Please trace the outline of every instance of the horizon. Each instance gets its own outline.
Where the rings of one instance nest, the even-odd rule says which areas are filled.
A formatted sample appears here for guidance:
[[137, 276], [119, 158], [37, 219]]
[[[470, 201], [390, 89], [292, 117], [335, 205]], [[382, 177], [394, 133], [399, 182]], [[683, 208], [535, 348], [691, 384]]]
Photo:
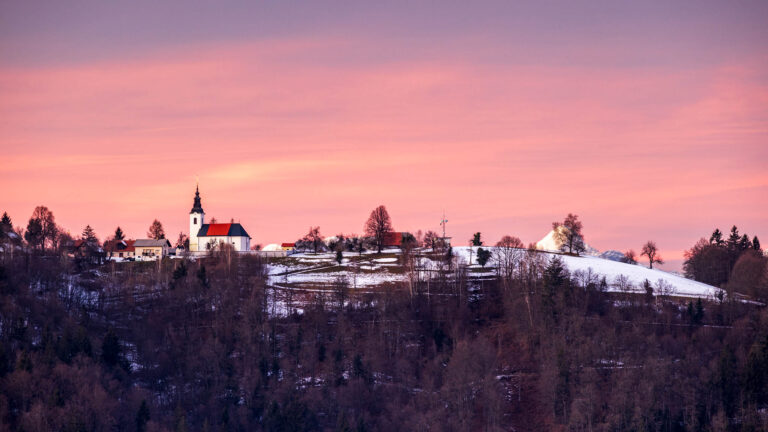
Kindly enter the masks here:
[[119, 225], [129, 237], [142, 238], [155, 217], [163, 223], [169, 240], [188, 230], [188, 216], [198, 175], [206, 218], [240, 221], [257, 244], [292, 242], [317, 225], [325, 236], [359, 233], [372, 208], [385, 204], [397, 231], [438, 230], [444, 210], [454, 245], [463, 247], [477, 230], [490, 246], [504, 235], [518, 236], [527, 244], [541, 239], [570, 212], [583, 221], [586, 242], [600, 250], [639, 250], [646, 240], [656, 241], [669, 269], [679, 270], [683, 252], [717, 228], [726, 233], [733, 224], [751, 237], [768, 238], [768, 38], [766, 2], [743, 2], [736, 6], [710, 2], [577, 5], [566, 1], [532, 5], [486, 2], [475, 5], [346, 4], [289, 6], [242, 3], [230, 9], [193, 2], [110, 4], [85, 1], [72, 4], [26, 2], [0, 5], [0, 186], [4, 192], [0, 212], [7, 211], [16, 226], [25, 226], [36, 205], [47, 205], [60, 225], [77, 236], [88, 223], [104, 241]]

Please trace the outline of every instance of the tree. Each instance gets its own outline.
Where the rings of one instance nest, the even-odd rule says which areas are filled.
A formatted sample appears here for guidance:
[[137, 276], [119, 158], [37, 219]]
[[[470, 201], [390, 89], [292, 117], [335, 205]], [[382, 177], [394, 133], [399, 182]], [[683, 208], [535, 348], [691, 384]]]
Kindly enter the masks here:
[[45, 250], [45, 242], [49, 240], [53, 246], [58, 230], [53, 213], [45, 206], [38, 206], [33, 210], [32, 218], [37, 219], [40, 221], [42, 237], [41, 249]]
[[184, 233], [180, 232], [178, 236], [176, 244], [176, 248], [180, 248], [187, 249], [189, 248], [189, 240], [188, 236]]
[[624, 253], [624, 256], [622, 257], [621, 262], [631, 264], [637, 264], [637, 260], [635, 251], [631, 249]]
[[709, 243], [714, 245], [721, 246], [724, 244], [723, 236], [721, 231], [719, 229], [715, 229], [712, 234], [710, 238]]
[[762, 251], [760, 243], [758, 238], [756, 237], [758, 236], [754, 236], [752, 242], [752, 248], [757, 251]]
[[339, 266], [340, 265], [341, 265], [343, 261], [343, 253], [341, 250], [337, 250], [335, 259]]
[[102, 344], [102, 352], [101, 356], [102, 360], [106, 365], [111, 366], [117, 365], [120, 358], [120, 353], [121, 349], [118, 337], [117, 336], [112, 328], [110, 328], [105, 335]]
[[311, 247], [315, 253], [324, 246], [323, 237], [320, 233], [319, 226], [315, 227], [310, 227], [308, 233], [298, 241], [299, 245], [306, 247]]
[[136, 417], [136, 428], [137, 432], [142, 432], [146, 431], [147, 424], [150, 419], [150, 412], [146, 402], [146, 400], [142, 400], [141, 404], [137, 412]]
[[30, 218], [24, 236], [25, 239], [30, 246], [34, 248], [38, 248], [42, 249], [45, 238], [44, 238], [42, 226], [40, 220], [35, 218]]
[[730, 273], [729, 253], [726, 248], [709, 242], [702, 237], [691, 249], [685, 251], [684, 256], [685, 258], [683, 266], [685, 276], [700, 282], [706, 283], [713, 286], [720, 287], [727, 281]]
[[473, 238], [471, 240], [471, 246], [482, 246], [483, 244], [482, 240], [481, 239], [481, 233], [479, 232], [477, 232], [473, 234]]
[[665, 264], [662, 258], [659, 254], [658, 249], [654, 241], [648, 241], [643, 247], [641, 252], [641, 256], [647, 256], [649, 260], [649, 268], [652, 269], [654, 263], [661, 264]]
[[119, 226], [115, 229], [114, 240], [120, 241], [125, 239], [124, 233], [123, 232]]
[[13, 226], [12, 221], [10, 217], [7, 213], [8, 212], [4, 212], [1, 219], [0, 220], [0, 233], [2, 234], [10, 232], [13, 230]]
[[165, 238], [164, 228], [159, 220], [155, 219], [152, 224], [151, 224], [147, 233], [148, 237], [156, 240]]
[[426, 248], [430, 248], [434, 249], [438, 247], [438, 243], [440, 239], [439, 235], [435, 232], [429, 229], [424, 235], [423, 242], [423, 246]]
[[585, 249], [584, 241], [582, 233], [583, 226], [577, 215], [569, 213], [563, 222], [553, 222], [554, 237], [561, 245], [561, 250], [565, 251], [566, 250], [570, 253], [576, 253], [577, 255]]
[[491, 251], [486, 249], [480, 248], [479, 248], [477, 252], [477, 260], [480, 265], [484, 268], [489, 259], [491, 255]]
[[368, 219], [365, 224], [364, 228], [366, 235], [367, 235], [373, 238], [377, 248], [378, 253], [381, 253], [385, 236], [389, 232], [393, 231], [390, 217], [386, 209], [382, 204], [372, 211]]
[[96, 236], [95, 232], [92, 227], [89, 226], [91, 225], [87, 225], [84, 229], [82, 233], [82, 238], [88, 243], [98, 243], [98, 240]]

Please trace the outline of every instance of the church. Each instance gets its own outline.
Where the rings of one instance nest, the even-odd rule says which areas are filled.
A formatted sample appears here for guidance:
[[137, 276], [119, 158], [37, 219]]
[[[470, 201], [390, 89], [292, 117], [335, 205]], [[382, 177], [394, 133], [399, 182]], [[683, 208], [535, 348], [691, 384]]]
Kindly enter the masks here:
[[242, 252], [250, 250], [250, 237], [240, 223], [218, 223], [208, 224], [204, 223], [205, 214], [201, 205], [201, 200], [198, 187], [197, 186], [192, 210], [190, 212], [189, 249], [192, 252], [207, 251], [213, 249], [220, 244], [231, 244], [236, 251]]

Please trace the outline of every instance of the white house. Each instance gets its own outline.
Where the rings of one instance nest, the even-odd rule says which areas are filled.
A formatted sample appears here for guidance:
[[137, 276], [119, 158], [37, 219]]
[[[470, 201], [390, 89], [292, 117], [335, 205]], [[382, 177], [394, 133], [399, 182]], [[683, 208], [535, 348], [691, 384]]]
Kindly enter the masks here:
[[199, 188], [196, 189], [193, 207], [190, 213], [189, 250], [193, 252], [210, 250], [219, 244], [229, 244], [233, 246], [236, 251], [246, 251], [250, 250], [250, 237], [240, 223], [225, 223], [205, 224], [204, 221], [205, 214], [202, 208]]

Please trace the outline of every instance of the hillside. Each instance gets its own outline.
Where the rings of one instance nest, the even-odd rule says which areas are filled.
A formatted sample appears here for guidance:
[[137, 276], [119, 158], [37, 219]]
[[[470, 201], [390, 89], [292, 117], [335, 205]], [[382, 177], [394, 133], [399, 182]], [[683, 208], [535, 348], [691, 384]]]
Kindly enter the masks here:
[[[344, 253], [344, 258], [340, 266], [335, 260], [335, 255], [331, 253], [296, 253], [287, 258], [275, 260], [269, 265], [270, 284], [282, 287], [305, 288], [317, 288], [343, 280], [353, 288], [373, 289], [378, 286], [406, 281], [407, 277], [401, 264], [400, 251], [392, 248], [381, 255], [370, 253], [359, 254], [352, 252]], [[628, 264], [593, 256], [571, 256], [554, 252], [539, 252], [548, 259], [556, 256], [560, 257], [571, 273], [582, 272], [586, 274], [591, 271], [597, 278], [605, 277], [608, 284], [608, 291], [617, 292], [628, 288], [634, 292], [644, 292], [642, 286], [645, 280], [649, 281], [657, 294], [662, 291], [665, 296], [714, 298], [720, 289], [658, 269], [650, 269], [644, 266]], [[483, 269], [476, 262], [477, 247], [460, 246], [452, 248], [458, 264], [469, 264], [471, 251], [473, 264], [470, 268], [469, 277], [476, 280], [495, 276], [495, 263], [492, 258]], [[427, 273], [437, 271], [438, 263], [428, 256], [422, 256], [420, 260], [421, 269]], [[495, 247], [485, 247], [493, 252]]]

